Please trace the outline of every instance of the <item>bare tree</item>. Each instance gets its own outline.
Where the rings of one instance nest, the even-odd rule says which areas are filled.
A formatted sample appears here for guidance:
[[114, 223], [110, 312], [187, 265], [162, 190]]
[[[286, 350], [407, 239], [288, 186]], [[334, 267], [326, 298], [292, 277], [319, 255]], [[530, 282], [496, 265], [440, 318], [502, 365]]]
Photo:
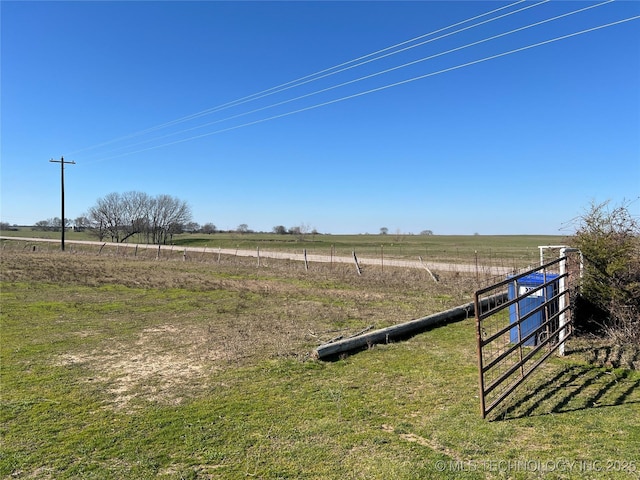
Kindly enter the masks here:
[[151, 199], [146, 193], [134, 191], [127, 192], [122, 195], [122, 224], [121, 228], [123, 233], [122, 242], [126, 241], [130, 237], [136, 234], [144, 232], [147, 225], [147, 212]]
[[191, 221], [184, 225], [184, 231], [191, 233], [199, 232], [201, 229], [200, 225], [196, 222]]
[[94, 206], [90, 208], [88, 215], [95, 227], [97, 235], [101, 240], [110, 235], [111, 241], [120, 242], [122, 218], [123, 212], [121, 195], [117, 193], [111, 193], [98, 200]]
[[33, 229], [36, 230], [48, 231], [51, 227], [51, 223], [50, 220], [41, 220], [37, 222], [34, 225]]
[[202, 233], [208, 234], [212, 234], [216, 232], [217, 230], [217, 226], [212, 223], [206, 223], [202, 228]]
[[73, 220], [73, 225], [75, 230], [78, 231], [82, 231], [87, 228], [91, 227], [91, 222], [89, 218], [85, 215], [82, 215]]
[[298, 240], [302, 241], [306, 238], [305, 237], [311, 230], [310, 226], [307, 224], [303, 223], [299, 225], [289, 228], [288, 233], [292, 235], [298, 236]]
[[50, 220], [50, 224], [53, 230], [56, 231], [61, 231], [62, 228], [67, 228], [70, 224], [70, 220], [66, 218], [65, 217], [64, 226], [62, 220], [58, 217], [54, 217], [54, 218]]
[[152, 199], [149, 218], [149, 226], [151, 233], [152, 243], [166, 243], [168, 239], [177, 231], [175, 225], [182, 225], [191, 220], [191, 213], [187, 203], [171, 196], [167, 195], [160, 195]]
[[136, 234], [142, 234], [148, 243], [164, 243], [176, 233], [182, 230], [182, 226], [191, 220], [191, 212], [187, 203], [168, 195], [160, 195], [156, 197], [151, 197], [145, 193], [136, 191], [123, 194], [112, 193], [98, 200], [95, 206], [90, 209], [88, 216], [91, 221], [96, 233], [100, 239], [110, 235], [112, 241], [122, 242]]

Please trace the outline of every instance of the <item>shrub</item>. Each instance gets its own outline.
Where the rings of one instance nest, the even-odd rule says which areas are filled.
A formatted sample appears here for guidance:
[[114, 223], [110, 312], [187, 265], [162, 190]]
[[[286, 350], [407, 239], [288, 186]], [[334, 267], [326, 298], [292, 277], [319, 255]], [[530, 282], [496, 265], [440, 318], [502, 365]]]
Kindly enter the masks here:
[[581, 291], [582, 298], [594, 307], [590, 312], [599, 312], [599, 318], [590, 319], [598, 322], [606, 334], [618, 344], [640, 344], [640, 226], [637, 219], [629, 212], [629, 202], [611, 209], [608, 201], [598, 204], [592, 203], [586, 213], [578, 218], [577, 230], [572, 243], [583, 253], [585, 265]]

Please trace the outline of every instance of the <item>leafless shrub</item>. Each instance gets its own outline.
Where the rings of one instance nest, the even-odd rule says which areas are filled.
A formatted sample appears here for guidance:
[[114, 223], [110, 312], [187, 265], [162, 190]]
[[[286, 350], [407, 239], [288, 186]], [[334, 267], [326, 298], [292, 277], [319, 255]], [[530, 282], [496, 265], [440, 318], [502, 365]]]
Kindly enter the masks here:
[[583, 310], [587, 312], [593, 322], [601, 325], [603, 331], [614, 343], [636, 345], [640, 344], [640, 226], [637, 219], [629, 212], [629, 202], [613, 208], [607, 202], [597, 204], [592, 204], [587, 212], [578, 218], [578, 228], [572, 242], [583, 254], [585, 262], [584, 278], [582, 284], [581, 294], [591, 307]]

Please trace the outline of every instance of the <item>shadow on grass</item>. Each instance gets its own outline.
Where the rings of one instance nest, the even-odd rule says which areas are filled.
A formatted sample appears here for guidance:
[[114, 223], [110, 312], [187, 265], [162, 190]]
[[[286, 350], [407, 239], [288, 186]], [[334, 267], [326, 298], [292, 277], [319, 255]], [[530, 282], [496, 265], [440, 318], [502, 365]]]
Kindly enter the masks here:
[[[517, 394], [504, 411], [495, 420], [507, 420], [527, 417], [570, 412], [589, 409], [618, 406], [625, 404], [640, 404], [640, 378], [630, 370], [615, 370], [599, 368], [588, 365], [571, 365], [564, 368], [556, 373], [553, 377]], [[529, 386], [536, 382], [533, 378], [529, 383]], [[636, 395], [632, 396], [635, 391]]]
[[574, 350], [569, 353], [577, 353], [582, 355], [589, 364], [610, 368], [623, 368], [640, 370], [640, 346], [635, 346], [627, 345], [623, 346], [617, 345], [602, 345], [604, 346], [586, 347]]

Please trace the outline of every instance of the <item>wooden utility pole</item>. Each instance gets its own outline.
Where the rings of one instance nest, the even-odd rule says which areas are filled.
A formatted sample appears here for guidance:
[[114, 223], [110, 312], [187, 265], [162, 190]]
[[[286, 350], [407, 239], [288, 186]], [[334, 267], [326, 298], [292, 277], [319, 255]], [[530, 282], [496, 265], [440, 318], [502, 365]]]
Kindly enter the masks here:
[[64, 164], [75, 164], [75, 161], [64, 161], [63, 157], [59, 160], [55, 160], [51, 159], [50, 162], [55, 163], [60, 163], [61, 167], [61, 250], [64, 251], [65, 249], [65, 208], [64, 185]]

